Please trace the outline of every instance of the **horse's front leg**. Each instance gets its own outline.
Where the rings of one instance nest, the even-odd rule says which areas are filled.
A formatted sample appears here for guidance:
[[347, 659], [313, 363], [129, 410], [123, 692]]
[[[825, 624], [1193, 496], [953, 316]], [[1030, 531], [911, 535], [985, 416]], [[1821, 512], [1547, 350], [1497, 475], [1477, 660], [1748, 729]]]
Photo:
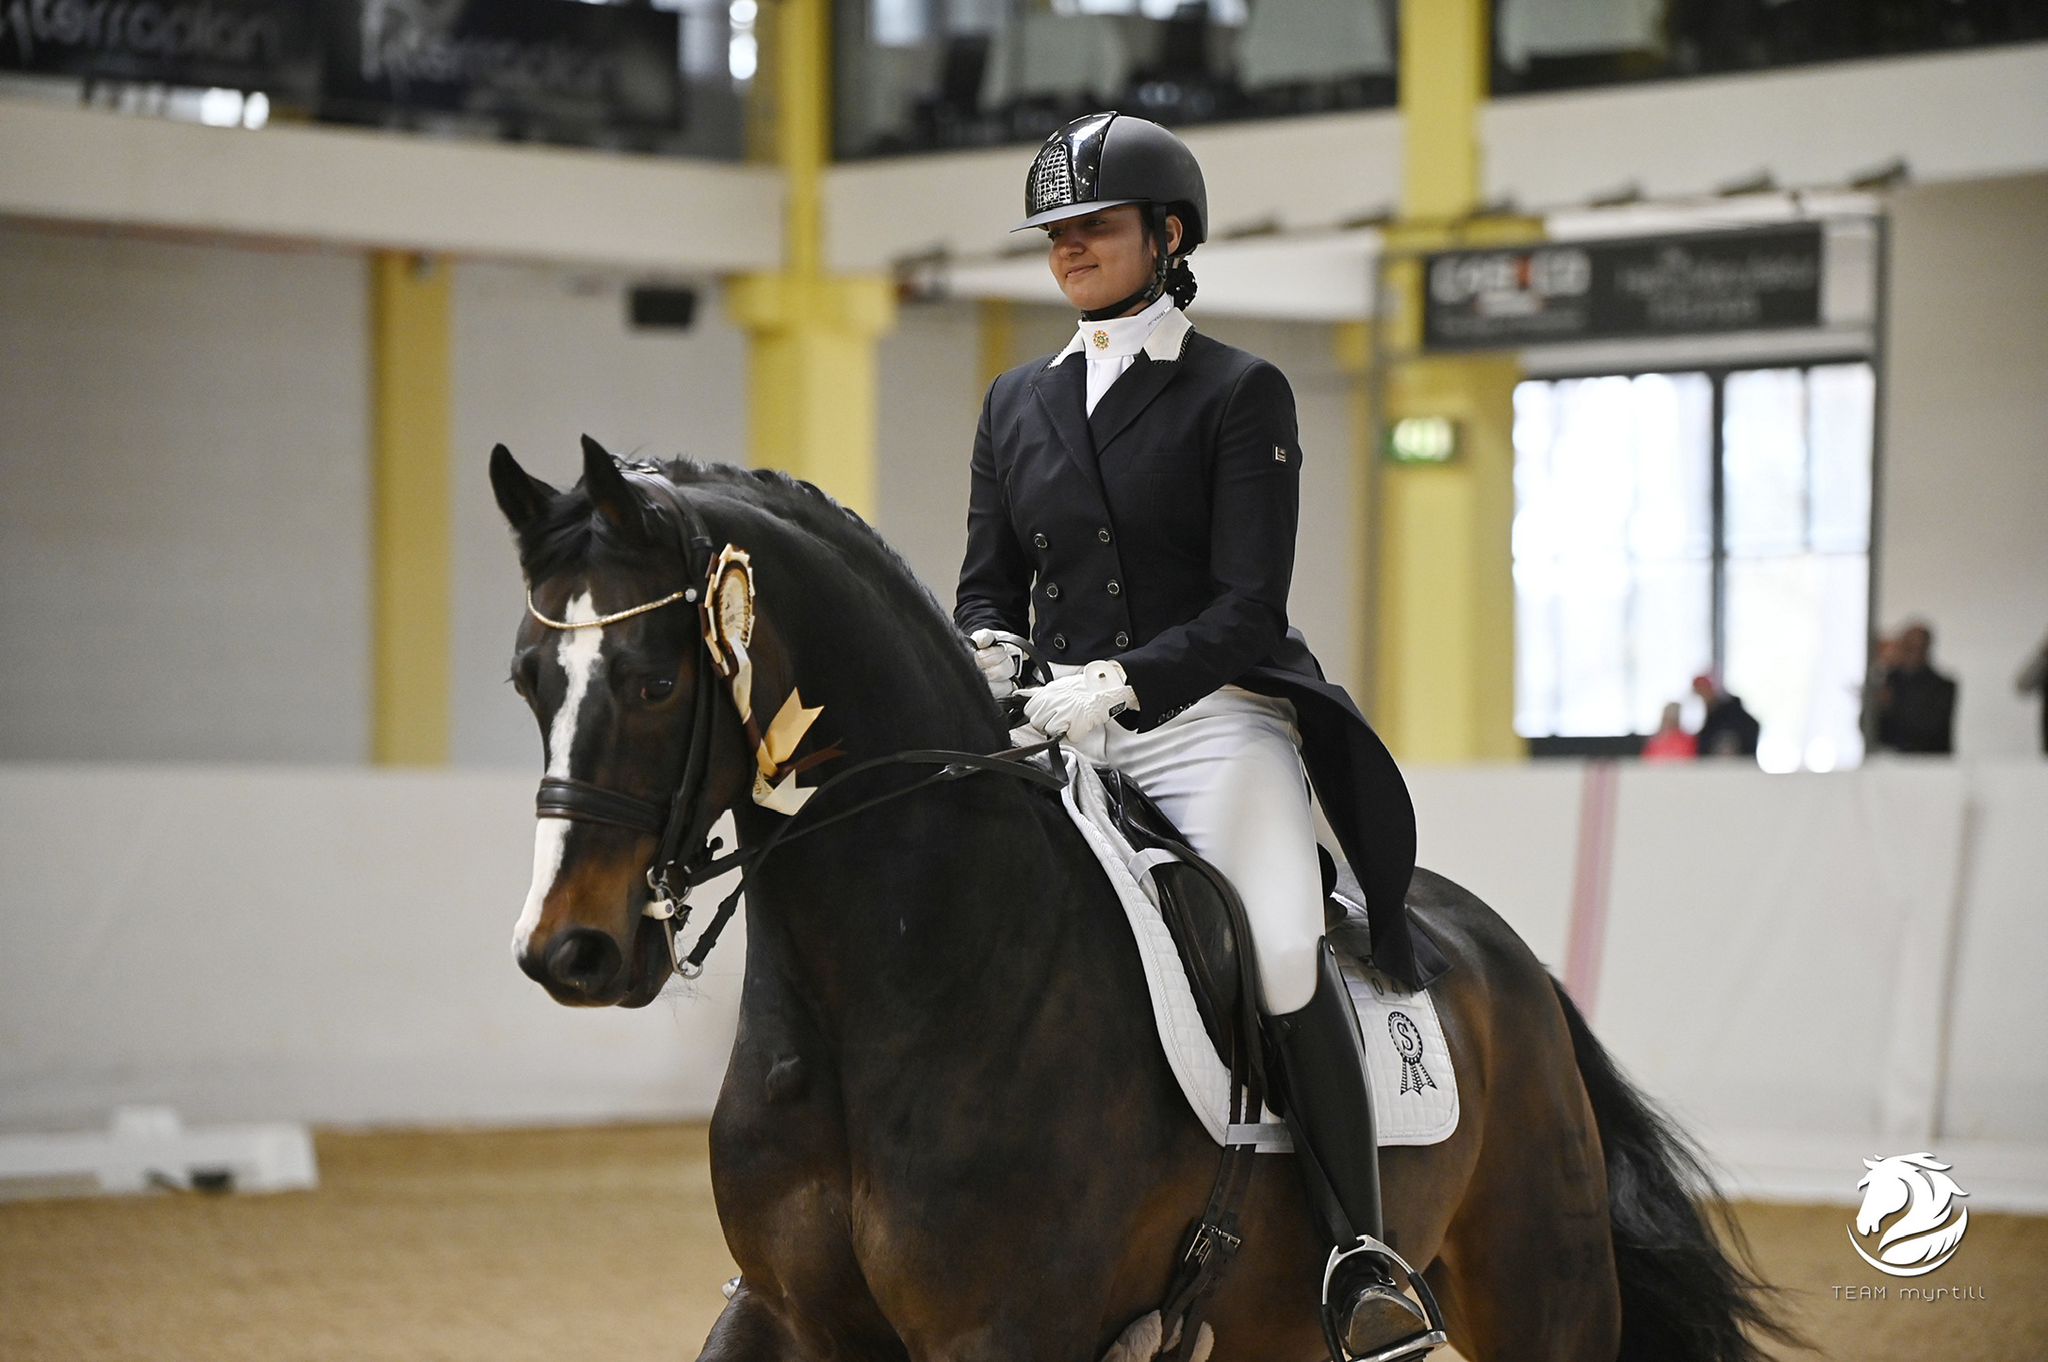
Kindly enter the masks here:
[[[1134, 1168], [1113, 1139], [1096, 1144], [1032, 1124], [1034, 1148], [1010, 1148], [1006, 1158], [978, 1168], [991, 1196], [960, 1193], [974, 1178], [963, 1168], [927, 1170], [920, 1189], [862, 1205], [860, 1250], [872, 1290], [914, 1362], [1148, 1362], [1159, 1350], [1158, 1302], [1171, 1274], [1190, 1204], [1199, 1205], [1204, 1188], [1199, 1179], [1133, 1196], [1144, 1178], [1174, 1173], [1177, 1161], [1137, 1141], [1141, 1162]], [[1019, 1166], [1026, 1171], [1017, 1184], [1003, 1187], [1004, 1173]], [[1149, 1349], [1142, 1320], [1153, 1316]]]
[[728, 1248], [744, 1277], [707, 1341], [703, 1357], [717, 1362], [796, 1359], [806, 1362], [902, 1362], [905, 1354], [871, 1295], [848, 1235], [852, 1219], [841, 1096], [834, 1070], [821, 1059], [829, 1050], [774, 982], [754, 978], [755, 960], [750, 957], [747, 1005], [710, 1130], [712, 1186]]

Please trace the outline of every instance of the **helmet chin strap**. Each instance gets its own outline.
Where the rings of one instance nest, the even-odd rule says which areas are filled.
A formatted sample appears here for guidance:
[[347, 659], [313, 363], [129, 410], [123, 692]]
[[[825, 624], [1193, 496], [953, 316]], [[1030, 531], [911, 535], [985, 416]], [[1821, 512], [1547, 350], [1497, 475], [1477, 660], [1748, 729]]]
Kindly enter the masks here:
[[1135, 308], [1148, 307], [1160, 297], [1165, 290], [1173, 259], [1164, 248], [1166, 210], [1158, 205], [1148, 205], [1146, 217], [1148, 235], [1155, 246], [1155, 269], [1145, 285], [1118, 301], [1102, 307], [1081, 312], [1085, 321], [1098, 321], [1125, 316]]

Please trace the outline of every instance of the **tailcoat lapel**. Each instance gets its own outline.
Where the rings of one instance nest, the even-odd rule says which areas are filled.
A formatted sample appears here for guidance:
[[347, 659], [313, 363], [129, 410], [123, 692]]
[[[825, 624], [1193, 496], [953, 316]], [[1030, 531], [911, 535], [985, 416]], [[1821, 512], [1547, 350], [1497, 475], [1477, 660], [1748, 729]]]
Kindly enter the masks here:
[[1104, 493], [1086, 409], [1086, 359], [1077, 352], [1056, 365], [1041, 371], [1032, 382], [1032, 393], [1057, 433], [1070, 459], [1099, 500]]
[[1106, 453], [1112, 441], [1128, 427], [1174, 379], [1184, 366], [1178, 362], [1155, 360], [1148, 353], [1140, 352], [1126, 371], [1115, 380], [1103, 394], [1087, 421], [1097, 458]]

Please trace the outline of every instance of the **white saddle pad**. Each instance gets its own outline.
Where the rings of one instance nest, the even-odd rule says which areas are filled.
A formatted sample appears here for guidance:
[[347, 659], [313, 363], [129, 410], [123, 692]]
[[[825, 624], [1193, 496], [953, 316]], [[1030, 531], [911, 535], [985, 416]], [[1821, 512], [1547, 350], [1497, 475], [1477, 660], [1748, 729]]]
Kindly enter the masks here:
[[[1258, 1125], [1232, 1127], [1228, 1118], [1229, 1074], [1204, 1028], [1187, 973], [1159, 907], [1151, 869], [1169, 856], [1134, 850], [1114, 826], [1100, 777], [1091, 765], [1069, 753], [1070, 780], [1061, 794], [1064, 804], [1119, 895], [1137, 944], [1163, 1050], [1193, 1110], [1218, 1143], [1255, 1141], [1262, 1151], [1284, 1152], [1292, 1148], [1285, 1128], [1262, 1111]], [[1451, 1059], [1434, 1003], [1425, 991], [1404, 994], [1386, 976], [1346, 959], [1341, 964], [1366, 1045], [1379, 1145], [1425, 1145], [1440, 1142], [1455, 1130], [1459, 1116], [1459, 1097]]]

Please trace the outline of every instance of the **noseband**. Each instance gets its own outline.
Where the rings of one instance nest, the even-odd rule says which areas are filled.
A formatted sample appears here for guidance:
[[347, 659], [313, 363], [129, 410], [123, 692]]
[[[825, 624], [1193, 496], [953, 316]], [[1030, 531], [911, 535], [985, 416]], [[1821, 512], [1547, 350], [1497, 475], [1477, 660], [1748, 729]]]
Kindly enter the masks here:
[[[528, 612], [542, 626], [559, 631], [604, 627], [682, 602], [697, 606], [699, 656], [720, 678], [755, 752], [754, 800], [789, 817], [757, 846], [719, 855], [722, 843], [708, 832], [724, 808], [706, 808], [714, 697], [702, 668], [692, 701], [691, 735], [683, 774], [668, 806], [575, 778], [545, 776], [538, 786], [536, 816], [618, 826], [659, 839], [645, 876], [651, 898], [642, 913], [663, 923], [674, 972], [694, 980], [736, 907], [752, 873], [779, 845], [930, 785], [985, 771], [999, 772], [1056, 790], [1066, 783], [1058, 738], [993, 754], [931, 749], [905, 751], [852, 765], [810, 790], [795, 785], [798, 774], [842, 754], [836, 745], [794, 760], [794, 748], [822, 710], [803, 706], [795, 687], [764, 731], [752, 708], [752, 666], [746, 650], [752, 639], [756, 602], [750, 555], [729, 544], [716, 554], [691, 509], [678, 497], [671, 502], [681, 518], [678, 534], [686, 573], [705, 583], [586, 621], [560, 621], [542, 614], [528, 593]], [[864, 772], [893, 764], [939, 765], [925, 778], [823, 817], [800, 818], [812, 797]], [[686, 956], [679, 936], [691, 913], [688, 891], [738, 866], [741, 882], [719, 903], [716, 913]], [[1048, 752], [1053, 769], [1041, 769], [1025, 759]]]

